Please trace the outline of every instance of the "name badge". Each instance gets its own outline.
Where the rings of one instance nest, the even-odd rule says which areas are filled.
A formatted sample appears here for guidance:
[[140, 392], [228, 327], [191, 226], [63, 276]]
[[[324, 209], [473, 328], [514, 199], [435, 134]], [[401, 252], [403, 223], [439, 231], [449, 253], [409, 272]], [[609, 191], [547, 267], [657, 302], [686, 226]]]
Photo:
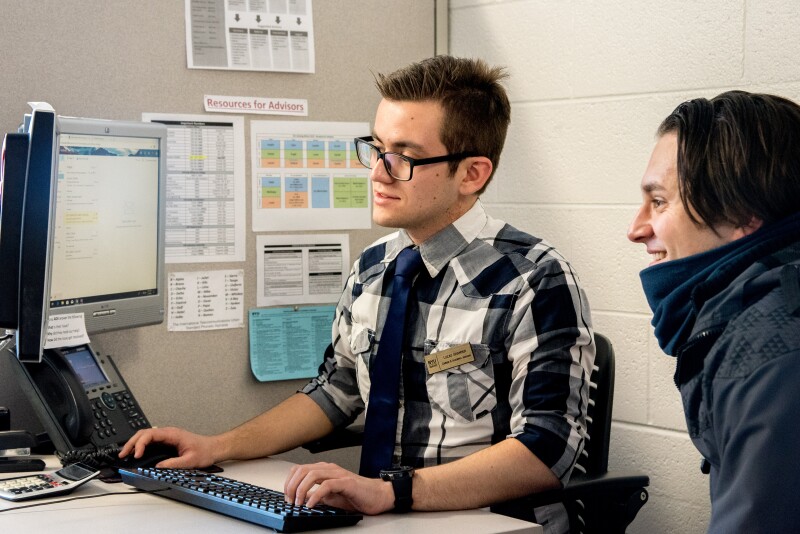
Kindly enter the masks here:
[[466, 343], [442, 351], [425, 356], [426, 366], [429, 374], [434, 374], [475, 360], [470, 343]]

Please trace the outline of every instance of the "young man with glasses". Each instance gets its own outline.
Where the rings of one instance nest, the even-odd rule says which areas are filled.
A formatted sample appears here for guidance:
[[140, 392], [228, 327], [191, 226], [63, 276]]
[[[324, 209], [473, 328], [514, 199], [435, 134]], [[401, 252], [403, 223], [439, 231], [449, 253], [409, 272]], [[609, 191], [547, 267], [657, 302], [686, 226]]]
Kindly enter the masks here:
[[[320, 374], [300, 392], [259, 417], [219, 436], [203, 437], [173, 428], [140, 431], [121, 451], [141, 454], [148, 443], [160, 440], [177, 446], [181, 456], [162, 462], [163, 467], [187, 467], [276, 454], [321, 437], [349, 423], [366, 408], [366, 433], [375, 393], [395, 379], [388, 454], [366, 469], [364, 459], [380, 447], [376, 440], [366, 440], [362, 448], [362, 476], [327, 463], [295, 466], [284, 487], [286, 498], [312, 506], [321, 502], [374, 514], [389, 511], [472, 509], [566, 484], [584, 442], [589, 379], [595, 355], [587, 300], [570, 265], [547, 243], [486, 215], [479, 199], [497, 167], [510, 118], [510, 105], [501, 83], [503, 71], [476, 60], [437, 56], [376, 79], [383, 98], [378, 107], [372, 135], [354, 141], [360, 161], [372, 170], [373, 218], [378, 225], [401, 229], [368, 246], [355, 263], [335, 313], [332, 343]], [[408, 298], [405, 318], [393, 319], [394, 285], [399, 286], [401, 256], [421, 253], [421, 265]], [[404, 323], [402, 343], [383, 343], [402, 347], [397, 374], [380, 375], [381, 342]], [[551, 533], [567, 531], [562, 505], [537, 508], [537, 520]]]

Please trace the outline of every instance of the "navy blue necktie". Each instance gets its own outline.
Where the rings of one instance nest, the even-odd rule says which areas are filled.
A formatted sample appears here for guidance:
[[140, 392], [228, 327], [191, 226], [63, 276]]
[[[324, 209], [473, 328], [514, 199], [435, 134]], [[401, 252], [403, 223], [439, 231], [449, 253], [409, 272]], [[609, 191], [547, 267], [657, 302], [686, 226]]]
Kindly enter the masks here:
[[391, 467], [395, 444], [399, 402], [402, 350], [404, 336], [407, 302], [413, 279], [422, 266], [422, 259], [418, 249], [406, 248], [397, 256], [390, 305], [380, 336], [379, 346], [371, 373], [371, 382], [368, 407], [365, 420], [364, 439], [361, 456], [360, 475], [368, 477], [377, 477], [381, 469]]

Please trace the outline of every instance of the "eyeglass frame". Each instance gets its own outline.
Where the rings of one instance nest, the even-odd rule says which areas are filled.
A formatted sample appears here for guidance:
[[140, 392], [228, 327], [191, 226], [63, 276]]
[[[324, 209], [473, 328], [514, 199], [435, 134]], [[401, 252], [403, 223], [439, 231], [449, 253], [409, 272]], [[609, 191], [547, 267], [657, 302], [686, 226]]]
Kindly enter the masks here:
[[[395, 152], [387, 151], [382, 152], [373, 144], [369, 141], [374, 141], [374, 136], [365, 136], [363, 137], [356, 137], [354, 140], [356, 154], [360, 163], [365, 167], [369, 169], [374, 168], [364, 164], [360, 157], [358, 147], [359, 143], [364, 143], [376, 151], [378, 160], [382, 160], [387, 173], [395, 180], [402, 181], [410, 181], [413, 177], [413, 171], [415, 166], [462, 160], [468, 157], [476, 157], [481, 155], [473, 152], [467, 152], [427, 158], [415, 158]], [[393, 175], [385, 159], [386, 154], [390, 154], [396, 156], [405, 161], [409, 164], [409, 177], [405, 179], [398, 178]]]

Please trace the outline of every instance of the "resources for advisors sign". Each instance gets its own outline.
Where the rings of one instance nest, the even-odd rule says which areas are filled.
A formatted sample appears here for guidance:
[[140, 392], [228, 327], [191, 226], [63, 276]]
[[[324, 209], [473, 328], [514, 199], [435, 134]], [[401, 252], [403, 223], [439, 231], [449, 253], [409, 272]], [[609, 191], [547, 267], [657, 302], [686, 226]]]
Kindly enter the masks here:
[[206, 112], [241, 113], [299, 116], [308, 116], [308, 101], [304, 99], [296, 99], [274, 98], [204, 95], [204, 107]]

